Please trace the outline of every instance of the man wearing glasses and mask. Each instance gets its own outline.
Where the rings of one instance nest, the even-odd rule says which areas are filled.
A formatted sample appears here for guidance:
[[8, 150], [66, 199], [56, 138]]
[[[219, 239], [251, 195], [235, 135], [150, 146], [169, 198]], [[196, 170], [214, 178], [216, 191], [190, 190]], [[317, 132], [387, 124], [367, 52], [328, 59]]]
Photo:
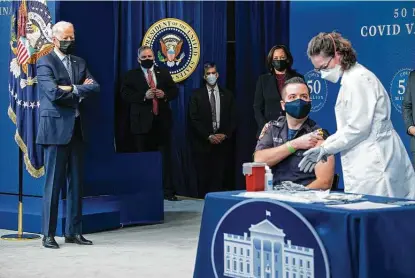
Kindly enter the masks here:
[[189, 136], [197, 175], [198, 185], [198, 197], [203, 198], [206, 193], [223, 190], [226, 167], [228, 163], [232, 141], [231, 140], [235, 127], [235, 120], [234, 99], [232, 93], [224, 88], [218, 85], [217, 81], [219, 77], [215, 63], [206, 63], [204, 66], [204, 77], [206, 84], [193, 92], [189, 105]]
[[310, 189], [330, 189], [332, 184], [334, 173], [334, 157], [328, 157], [328, 163], [318, 163], [315, 168], [315, 171], [305, 173], [298, 168], [298, 164], [301, 160], [305, 151], [321, 144], [328, 135], [328, 134], [319, 127], [308, 115], [311, 109], [311, 104], [309, 88], [305, 82], [301, 77], [293, 77], [285, 82], [281, 92], [282, 99], [281, 104], [282, 109], [286, 112], [286, 116], [281, 116], [278, 120], [267, 123], [264, 127], [259, 137], [254, 155], [254, 161], [265, 163], [272, 169], [273, 175], [273, 184], [278, 185], [285, 181], [290, 181], [297, 184], [300, 184]]
[[172, 114], [169, 103], [177, 97], [178, 93], [178, 89], [167, 69], [157, 67], [154, 63], [154, 54], [152, 49], [147, 46], [143, 46], [138, 49], [138, 58], [139, 68], [128, 71], [124, 78], [121, 90], [121, 95], [124, 100], [130, 104], [130, 130], [134, 137], [137, 152], [155, 151], [160, 150], [162, 157], [163, 179], [164, 196], [166, 200], [177, 201], [171, 175], [171, 140]]

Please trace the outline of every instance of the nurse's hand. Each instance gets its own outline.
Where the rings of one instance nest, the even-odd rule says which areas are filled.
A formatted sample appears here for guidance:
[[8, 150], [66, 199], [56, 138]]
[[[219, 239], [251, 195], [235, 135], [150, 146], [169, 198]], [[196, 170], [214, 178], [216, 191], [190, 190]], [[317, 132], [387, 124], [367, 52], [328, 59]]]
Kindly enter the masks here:
[[310, 173], [314, 170], [315, 166], [318, 162], [322, 160], [325, 162], [327, 161], [328, 155], [327, 151], [321, 146], [310, 149], [303, 154], [304, 157], [300, 162], [298, 166], [300, 170], [306, 173], [306, 172], [310, 172]]
[[323, 137], [321, 135], [314, 133], [316, 132], [311, 132], [295, 139], [290, 142], [291, 144], [296, 150], [301, 149], [305, 150], [305, 149], [309, 150], [308, 149], [315, 147], [320, 140], [323, 140]]

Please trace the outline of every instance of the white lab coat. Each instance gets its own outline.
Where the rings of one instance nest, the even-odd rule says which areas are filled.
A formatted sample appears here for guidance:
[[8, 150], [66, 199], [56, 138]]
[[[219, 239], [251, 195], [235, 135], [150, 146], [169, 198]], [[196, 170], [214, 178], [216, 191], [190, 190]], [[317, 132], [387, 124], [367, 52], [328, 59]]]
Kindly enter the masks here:
[[394, 129], [390, 119], [391, 111], [391, 105], [389, 97], [384, 87], [377, 77], [362, 65], [356, 64], [350, 69], [344, 72], [335, 108], [337, 131], [322, 144], [327, 151], [331, 154], [341, 153], [345, 192], [403, 198], [415, 199], [415, 173], [405, 148], [399, 136]]

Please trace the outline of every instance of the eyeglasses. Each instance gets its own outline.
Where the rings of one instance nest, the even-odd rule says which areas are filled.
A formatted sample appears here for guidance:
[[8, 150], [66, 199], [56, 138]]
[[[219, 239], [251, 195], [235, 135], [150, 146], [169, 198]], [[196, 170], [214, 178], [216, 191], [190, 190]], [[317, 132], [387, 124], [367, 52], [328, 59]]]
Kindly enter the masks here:
[[324, 65], [317, 69], [318, 68], [313, 69], [317, 72], [319, 72], [323, 70], [327, 69], [330, 63], [334, 57], [331, 57], [329, 61]]

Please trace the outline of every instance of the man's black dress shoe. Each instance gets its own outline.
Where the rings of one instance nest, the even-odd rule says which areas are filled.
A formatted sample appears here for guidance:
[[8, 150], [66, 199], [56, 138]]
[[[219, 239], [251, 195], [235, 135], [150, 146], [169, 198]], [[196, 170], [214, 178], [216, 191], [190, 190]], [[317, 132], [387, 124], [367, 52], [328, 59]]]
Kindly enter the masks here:
[[54, 237], [48, 236], [49, 237], [44, 236], [42, 240], [42, 244], [45, 248], [58, 249], [59, 247], [59, 246], [55, 240]]
[[90, 241], [86, 239], [81, 235], [76, 235], [72, 236], [65, 236], [65, 243], [73, 243], [81, 245], [93, 245], [92, 241]]
[[165, 195], [164, 198], [165, 200], [172, 201], [178, 201], [178, 198], [174, 195]]

